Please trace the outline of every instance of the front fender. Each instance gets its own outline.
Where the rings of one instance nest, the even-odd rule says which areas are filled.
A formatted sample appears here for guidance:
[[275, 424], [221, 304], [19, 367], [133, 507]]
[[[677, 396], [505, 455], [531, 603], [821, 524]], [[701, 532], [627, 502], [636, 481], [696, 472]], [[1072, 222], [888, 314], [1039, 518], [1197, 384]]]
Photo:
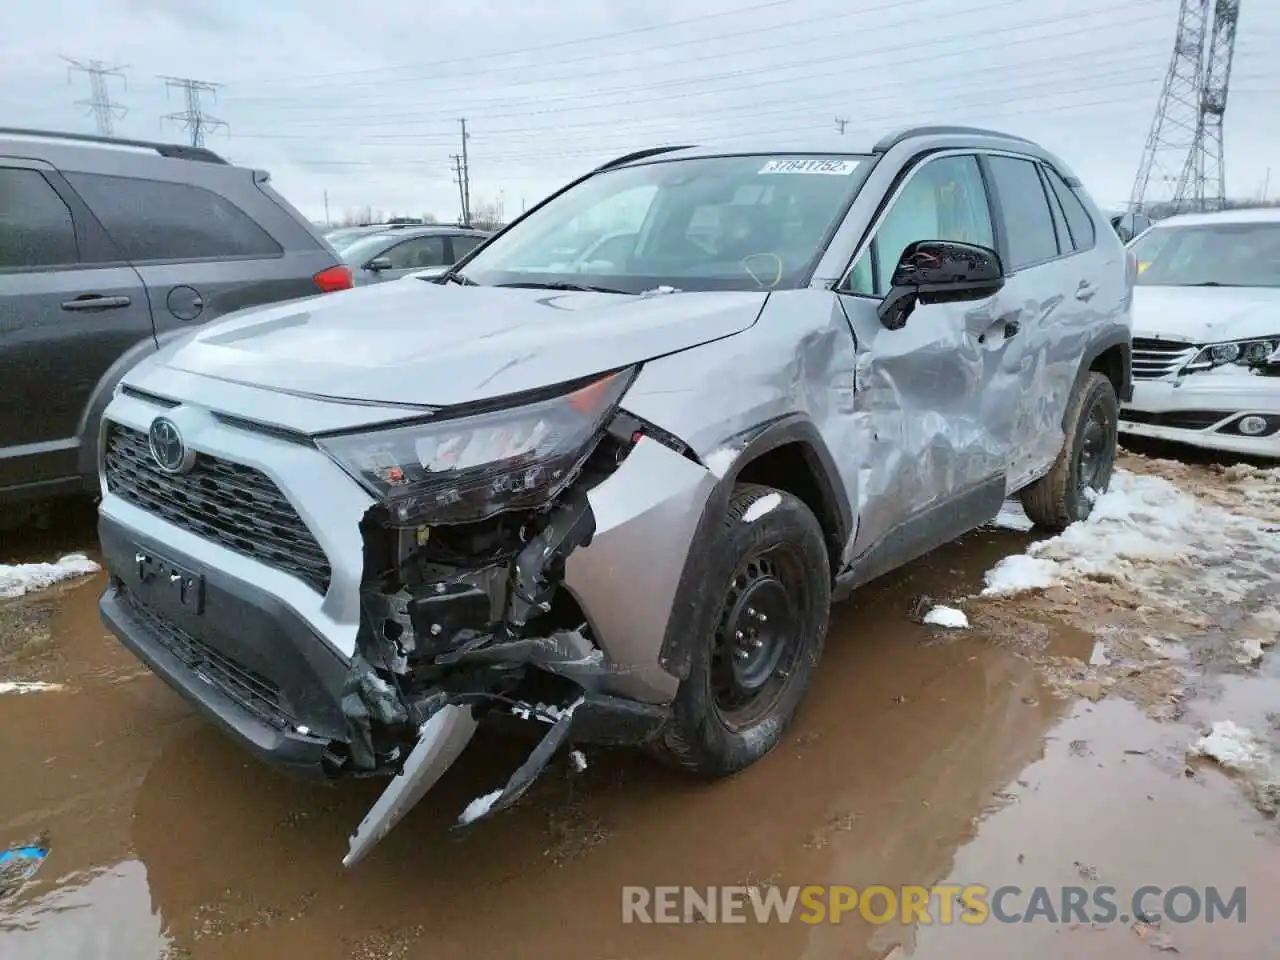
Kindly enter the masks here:
[[693, 644], [711, 628], [720, 598], [710, 586], [727, 579], [731, 571], [721, 570], [716, 548], [719, 532], [737, 479], [752, 462], [785, 444], [800, 443], [821, 501], [819, 519], [837, 558], [852, 533], [853, 513], [832, 454], [812, 421], [802, 414], [790, 414], [754, 428], [724, 443], [706, 457], [706, 466], [717, 479], [702, 512], [686, 557], [659, 655], [659, 663], [668, 673], [681, 679], [689, 677]]

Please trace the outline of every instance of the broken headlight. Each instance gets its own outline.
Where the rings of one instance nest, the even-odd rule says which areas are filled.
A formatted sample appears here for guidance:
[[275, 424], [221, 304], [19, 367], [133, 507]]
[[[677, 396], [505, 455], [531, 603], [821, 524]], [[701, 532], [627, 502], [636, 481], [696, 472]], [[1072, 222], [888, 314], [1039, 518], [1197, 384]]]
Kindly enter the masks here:
[[1229, 364], [1253, 367], [1260, 367], [1280, 363], [1280, 335], [1212, 344], [1201, 349], [1185, 368], [1188, 372], [1208, 369]]
[[631, 381], [634, 369], [609, 374], [569, 393], [516, 406], [456, 418], [415, 423], [360, 434], [325, 437], [318, 441], [322, 449], [388, 509], [394, 524], [477, 522], [501, 511], [536, 508], [554, 498], [569, 483]]

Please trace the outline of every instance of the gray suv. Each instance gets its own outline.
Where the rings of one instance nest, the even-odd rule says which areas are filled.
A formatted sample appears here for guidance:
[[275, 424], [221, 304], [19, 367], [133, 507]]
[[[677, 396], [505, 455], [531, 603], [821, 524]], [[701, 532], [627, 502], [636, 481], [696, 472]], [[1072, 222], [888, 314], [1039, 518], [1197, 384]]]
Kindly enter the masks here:
[[[671, 148], [636, 153], [601, 167], [545, 200], [434, 282], [386, 284], [320, 303], [250, 310], [190, 336], [133, 369], [105, 415], [99, 536], [111, 577], [100, 608], [110, 630], [221, 727], [277, 766], [326, 778], [389, 774], [391, 782], [352, 836], [345, 863], [356, 863], [437, 780], [485, 719], [517, 718], [544, 732], [526, 763], [461, 813], [467, 823], [514, 803], [553, 756], [571, 743], [638, 744], [699, 775], [728, 776], [767, 755], [797, 710], [821, 658], [832, 600], [992, 519], [1010, 494], [1049, 529], [1085, 518], [1115, 466], [1118, 399], [1129, 399], [1133, 261], [1068, 167], [1032, 142], [990, 131], [937, 126], [907, 130], [855, 151]], [[611, 240], [608, 259], [563, 256], [564, 238], [588, 226]]]
[[0, 505], [15, 515], [36, 499], [82, 490], [97, 474], [99, 418], [124, 370], [171, 338], [223, 314], [246, 307], [352, 287], [351, 273], [307, 221], [269, 186], [266, 172], [234, 166], [207, 150], [183, 146], [0, 128], [0, 411]]

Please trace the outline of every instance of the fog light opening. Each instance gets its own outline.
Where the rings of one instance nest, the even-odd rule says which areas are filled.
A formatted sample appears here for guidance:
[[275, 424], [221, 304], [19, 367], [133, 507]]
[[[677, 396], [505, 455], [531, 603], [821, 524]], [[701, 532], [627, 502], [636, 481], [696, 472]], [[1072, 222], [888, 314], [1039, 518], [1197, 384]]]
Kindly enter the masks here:
[[1242, 417], [1238, 424], [1238, 429], [1241, 434], [1248, 436], [1257, 436], [1262, 434], [1266, 431], [1268, 426], [1267, 421], [1264, 417], [1253, 415]]

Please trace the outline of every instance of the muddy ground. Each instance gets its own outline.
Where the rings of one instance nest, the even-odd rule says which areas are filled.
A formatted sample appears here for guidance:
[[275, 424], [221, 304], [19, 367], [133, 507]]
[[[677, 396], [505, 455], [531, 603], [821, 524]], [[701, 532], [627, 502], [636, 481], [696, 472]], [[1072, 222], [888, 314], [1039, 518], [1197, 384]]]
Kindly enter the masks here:
[[[1152, 532], [1142, 549], [1112, 542], [1106, 563], [1085, 563], [1102, 553], [1057, 542], [1035, 548], [1066, 582], [1015, 596], [981, 596], [986, 571], [1043, 538], [997, 528], [976, 532], [868, 588], [836, 610], [819, 681], [779, 750], [730, 782], [698, 783], [633, 754], [597, 751], [582, 774], [552, 771], [515, 808], [461, 837], [446, 829], [468, 800], [505, 779], [525, 748], [489, 738], [472, 747], [431, 796], [356, 870], [340, 868], [347, 835], [381, 788], [372, 782], [321, 788], [276, 777], [215, 731], [107, 635], [95, 612], [103, 575], [0, 603], [0, 681], [38, 681], [63, 688], [0, 695], [0, 850], [44, 836], [52, 852], [37, 875], [0, 905], [0, 959], [132, 960], [303, 957], [313, 960], [504, 957], [663, 960], [686, 958], [1128, 958], [1172, 954], [1218, 960], [1280, 956], [1280, 833], [1274, 815], [1276, 785], [1263, 769], [1238, 774], [1186, 752], [1215, 721], [1230, 720], [1259, 734], [1261, 752], [1280, 742], [1280, 612], [1280, 474], [1125, 456], [1126, 483], [1148, 498]], [[622, 885], [938, 884], [1113, 885], [1125, 895], [1142, 885], [1248, 887], [1247, 922], [876, 926], [856, 917], [839, 924], [623, 925]], [[6, 534], [3, 561], [50, 560], [67, 550], [92, 549], [92, 511], [64, 510], [52, 530]], [[918, 623], [925, 596], [963, 608], [971, 628], [951, 631]], [[1198, 506], [1173, 526], [1159, 486], [1142, 486], [1142, 477], [1166, 477]]]

